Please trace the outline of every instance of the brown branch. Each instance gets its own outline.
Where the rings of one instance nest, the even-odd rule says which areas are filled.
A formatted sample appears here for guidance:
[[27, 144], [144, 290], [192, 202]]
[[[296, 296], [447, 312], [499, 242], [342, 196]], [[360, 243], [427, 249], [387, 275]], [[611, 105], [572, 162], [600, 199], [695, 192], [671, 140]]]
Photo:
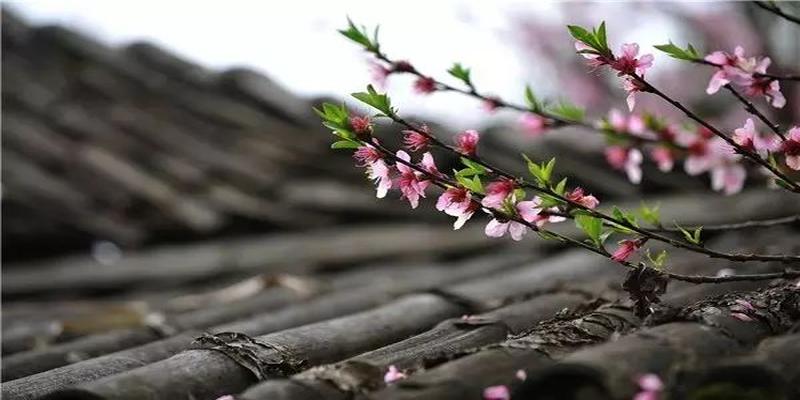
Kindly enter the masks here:
[[[602, 218], [627, 227], [638, 232], [643, 232], [643, 236], [671, 244], [676, 247], [684, 248], [713, 257], [728, 259], [734, 261], [778, 261], [787, 262], [800, 260], [800, 256], [775, 255], [731, 254], [719, 253], [702, 247], [679, 241], [647, 231], [628, 223], [622, 223], [612, 218], [580, 204], [573, 202], [550, 190], [531, 185], [530, 187], [539, 191], [555, 197]], [[737, 281], [752, 281], [800, 277], [800, 271], [786, 270], [778, 273], [753, 274], [719, 277], [715, 276], [687, 275], [659, 271], [670, 278], [691, 283], [719, 283]], [[533, 230], [550, 235], [567, 244], [587, 250], [607, 258], [611, 259], [611, 255], [602, 247], [596, 247], [589, 244], [561, 234], [541, 228], [518, 217], [502, 211], [481, 206], [484, 211], [500, 219], [509, 220], [522, 224]], [[432, 174], [415, 164], [397, 157], [394, 153], [373, 140], [369, 140], [369, 144], [377, 149], [394, 162], [403, 164], [422, 174], [435, 185], [445, 189], [449, 187], [459, 187], [458, 183], [446, 178]], [[433, 142], [441, 143], [438, 139], [406, 122], [392, 113], [389, 117], [413, 130], [430, 137]], [[641, 267], [627, 261], [617, 262], [628, 268], [637, 269]], [[493, 168], [472, 156], [471, 160], [482, 163], [486, 168]], [[482, 198], [481, 193], [473, 193], [477, 198]], [[451, 149], [446, 145], [442, 145], [446, 148]], [[450, 175], [441, 174], [446, 177]]]
[[[690, 231], [701, 227], [704, 231], [726, 231], [737, 230], [761, 227], [769, 227], [800, 222], [800, 215], [793, 215], [789, 216], [771, 219], [751, 221], [747, 221], [739, 223], [722, 224], [702, 226], [702, 225], [686, 227], [683, 228]], [[681, 232], [678, 228], [661, 227], [659, 228], [651, 228], [652, 231], [671, 232]]]
[[[602, 134], [606, 133], [590, 123], [568, 120], [542, 110], [533, 110], [529, 107], [504, 100], [500, 97], [483, 94], [479, 92], [471, 82], [468, 85], [469, 89], [461, 89], [448, 84], [422, 73], [412, 66], [411, 66], [401, 72], [408, 73], [420, 78], [432, 79], [436, 86], [438, 91], [459, 93], [485, 102], [491, 102], [498, 108], [505, 108], [527, 113], [531, 113], [556, 122], [554, 127], [573, 126], [581, 127]], [[661, 144], [686, 151], [686, 148], [673, 142], [662, 140], [630, 136], [625, 136], [625, 138], [633, 142], [644, 143]], [[383, 53], [379, 51], [367, 49], [370, 52], [377, 58], [393, 66], [397, 62], [391, 59]]]
[[[476, 155], [465, 155], [438, 139], [430, 133], [426, 132], [392, 113], [389, 118], [405, 127], [429, 138], [432, 144], [466, 158], [486, 168], [496, 175], [513, 180], [523, 187], [529, 188], [557, 199], [568, 204], [572, 207], [585, 211], [593, 216], [610, 222], [616, 225], [625, 227], [647, 238], [663, 242], [682, 249], [704, 254], [712, 258], [719, 258], [734, 261], [759, 261], [768, 262], [777, 261], [786, 263], [800, 261], [800, 256], [788, 255], [735, 254], [730, 254], [716, 251], [685, 241], [677, 240], [642, 228], [625, 221], [620, 221], [613, 217], [570, 200], [550, 189], [545, 187], [541, 187], [494, 166]], [[586, 243], [579, 242], [584, 248]]]
[[[771, 80], [786, 81], [800, 81], [800, 75], [780, 75], [765, 73], [755, 72], [751, 74], [755, 77], [766, 78]], [[711, 62], [701, 58], [689, 60], [695, 63], [709, 65], [718, 68], [722, 68], [724, 65], [719, 64]]]
[[800, 25], [800, 17], [794, 16], [786, 13], [775, 4], [767, 4], [762, 1], [752, 1], [756, 6], [774, 14], [796, 24]]
[[691, 111], [678, 101], [673, 99], [655, 87], [640, 76], [632, 73], [627, 75], [643, 86], [642, 91], [652, 93], [660, 97], [673, 106], [683, 112], [686, 116], [705, 127], [717, 136], [734, 148], [736, 152], [767, 169], [774, 175], [786, 183], [786, 189], [796, 193], [800, 193], [800, 185], [792, 180], [770, 163], [762, 158], [757, 154], [747, 150], [738, 144], [718, 129]]
[[727, 84], [723, 87], [730, 92], [744, 105], [745, 110], [752, 114], [758, 118], [783, 140], [787, 140], [784, 134], [782, 133], [778, 124], [771, 121], [753, 105], [753, 103], [744, 97], [729, 84]]

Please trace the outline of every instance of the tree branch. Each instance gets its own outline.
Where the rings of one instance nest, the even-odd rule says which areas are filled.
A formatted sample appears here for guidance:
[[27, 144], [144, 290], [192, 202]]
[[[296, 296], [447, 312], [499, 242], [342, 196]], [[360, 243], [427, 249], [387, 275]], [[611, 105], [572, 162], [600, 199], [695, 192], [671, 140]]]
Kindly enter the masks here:
[[659, 90], [640, 76], [636, 74], [627, 74], [645, 88], [641, 91], [652, 93], [660, 97], [684, 113], [685, 115], [708, 129], [727, 143], [734, 148], [736, 152], [767, 169], [774, 175], [786, 183], [786, 189], [796, 193], [800, 193], [800, 185], [789, 178], [777, 168], [762, 158], [757, 154], [749, 151], [740, 146], [729, 137], [697, 115], [680, 103]]
[[[723, 276], [685, 275], [658, 271], [672, 279], [696, 284], [705, 283], [719, 283], [741, 281], [751, 281], [768, 280], [781, 278], [786, 279], [800, 277], [800, 271], [788, 270], [775, 273], [751, 274]], [[484, 211], [498, 218], [509, 220], [522, 224], [535, 231], [551, 235], [560, 241], [576, 247], [579, 247], [609, 259], [611, 259], [611, 255], [603, 247], [596, 247], [589, 244], [555, 232], [541, 228], [518, 217], [502, 211], [481, 206]], [[441, 188], [458, 187], [458, 183], [448, 179], [450, 175], [437, 176], [432, 174], [415, 164], [397, 157], [393, 152], [373, 140], [369, 140], [367, 143], [378, 150], [394, 162], [403, 164], [422, 174], [435, 185]], [[615, 261], [630, 269], [637, 269], [643, 267], [627, 261]], [[473, 193], [477, 198], [482, 198], [481, 194]], [[800, 261], [800, 256], [795, 258]]]
[[752, 1], [756, 6], [765, 10], [781, 17], [796, 24], [800, 25], [800, 18], [792, 15], [787, 14], [776, 5], [774, 4], [766, 4], [766, 2], [760, 1]]

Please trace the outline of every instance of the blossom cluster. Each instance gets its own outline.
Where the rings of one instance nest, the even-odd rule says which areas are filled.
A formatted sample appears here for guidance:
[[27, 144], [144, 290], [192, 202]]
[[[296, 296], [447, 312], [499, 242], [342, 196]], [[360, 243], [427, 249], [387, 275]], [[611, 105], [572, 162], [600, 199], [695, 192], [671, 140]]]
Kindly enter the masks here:
[[771, 105], [776, 108], [783, 108], [787, 102], [780, 90], [780, 81], [762, 75], [767, 73], [767, 69], [771, 63], [771, 59], [767, 57], [745, 57], [743, 46], [737, 46], [732, 54], [722, 51], [716, 51], [707, 55], [704, 60], [717, 68], [710, 81], [706, 90], [709, 95], [718, 92], [721, 87], [729, 84], [733, 84], [744, 89], [746, 94], [750, 96], [764, 96]]
[[[742, 156], [737, 149], [704, 127], [692, 128], [679, 124], [668, 124], [651, 115], [641, 114], [624, 115], [621, 111], [612, 109], [607, 118], [598, 124], [598, 128], [610, 135], [610, 142], [624, 142], [610, 145], [605, 151], [606, 160], [612, 168], [625, 172], [632, 183], [641, 183], [643, 154], [638, 145], [642, 143], [653, 144], [648, 153], [649, 157], [663, 173], [671, 171], [678, 159], [683, 159], [683, 168], [686, 173], [693, 176], [705, 173], [710, 173], [712, 189], [727, 194], [734, 194], [742, 190], [747, 175]], [[789, 130], [785, 141], [775, 134], [759, 132], [752, 118], [748, 118], [741, 127], [734, 129], [731, 139], [743, 150], [755, 153], [764, 158], [782, 154], [788, 167], [795, 170], [800, 170], [800, 127], [794, 127]]]
[[[488, 183], [482, 190], [446, 183], [443, 191], [436, 201], [436, 209], [456, 218], [453, 229], [460, 229], [481, 207], [493, 216], [485, 228], [486, 236], [501, 237], [507, 234], [514, 240], [521, 240], [531, 225], [541, 228], [548, 223], [556, 223], [566, 220], [558, 206], [547, 206], [539, 196], [524, 201], [524, 194], [514, 180], [502, 177]], [[419, 163], [413, 163], [410, 155], [404, 150], [397, 151], [391, 161], [376, 145], [365, 142], [357, 147], [353, 155], [357, 165], [366, 169], [367, 176], [376, 183], [377, 197], [384, 198], [390, 188], [398, 188], [402, 198], [407, 200], [412, 208], [417, 208], [421, 198], [426, 198], [426, 191], [433, 181], [447, 177], [438, 168], [431, 152], [424, 152]], [[419, 128], [403, 131], [405, 147], [413, 153], [425, 150], [432, 144], [428, 126], [423, 125]], [[476, 155], [480, 136], [476, 130], [466, 130], [456, 136], [452, 149], [465, 156]], [[578, 187], [564, 195], [571, 201], [591, 209], [597, 207], [599, 200]], [[361, 126], [364, 117], [350, 117], [350, 125], [353, 130], [371, 131], [371, 127]]]

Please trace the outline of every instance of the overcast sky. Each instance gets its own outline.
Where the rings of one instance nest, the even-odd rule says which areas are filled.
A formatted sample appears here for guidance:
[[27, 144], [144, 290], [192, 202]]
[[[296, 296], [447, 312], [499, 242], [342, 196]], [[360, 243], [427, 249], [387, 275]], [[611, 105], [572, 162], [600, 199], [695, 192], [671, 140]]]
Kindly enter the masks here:
[[[511, 40], [509, 17], [533, 14], [561, 20], [557, 7], [541, 1], [482, 0], [405, 0], [401, 2], [344, 0], [328, 1], [296, 0], [275, 2], [234, 0], [216, 1], [180, 1], [31, 0], [8, 2], [27, 19], [36, 23], [58, 23], [77, 28], [111, 44], [122, 44], [135, 40], [150, 40], [204, 66], [220, 69], [236, 65], [244, 65], [262, 71], [295, 92], [305, 95], [342, 95], [362, 89], [370, 80], [365, 54], [334, 31], [344, 25], [346, 16], [369, 26], [380, 23], [382, 44], [391, 57], [413, 60], [420, 69], [442, 78], [453, 61], [459, 61], [473, 68], [473, 76], [480, 76], [481, 87], [506, 98], [521, 100], [521, 88], [526, 81], [537, 80], [536, 71], [515, 53], [519, 44]], [[422, 97], [413, 95], [408, 80], [394, 79], [388, 87], [396, 104], [402, 109], [465, 127], [472, 126], [485, 117], [475, 101], [450, 94]], [[641, 43], [649, 43], [644, 29], [636, 32]], [[662, 41], [661, 35], [650, 41]]]

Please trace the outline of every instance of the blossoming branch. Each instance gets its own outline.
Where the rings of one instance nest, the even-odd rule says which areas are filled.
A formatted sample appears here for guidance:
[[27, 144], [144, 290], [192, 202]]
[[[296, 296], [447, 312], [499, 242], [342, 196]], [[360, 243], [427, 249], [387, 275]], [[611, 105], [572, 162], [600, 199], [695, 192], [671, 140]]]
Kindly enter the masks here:
[[[658, 281], [672, 279], [699, 283], [800, 277], [800, 271], [788, 270], [779, 273], [723, 276], [688, 276], [671, 273], [666, 268], [667, 251], [652, 254], [646, 244], [652, 240], [712, 257], [736, 261], [768, 261], [799, 262], [800, 255], [774, 255], [726, 253], [706, 248], [702, 243], [702, 227], [688, 229], [678, 226], [674, 230], [662, 228], [657, 207], [642, 206], [638, 215], [614, 207], [611, 214], [599, 211], [599, 200], [579, 187], [568, 189], [567, 177], [558, 181], [554, 178], [555, 160], [538, 163], [525, 157], [528, 169], [534, 180], [530, 181], [500, 169], [479, 155], [480, 134], [474, 130], [461, 131], [450, 145], [435, 135], [427, 125], [410, 123], [400, 116], [387, 95], [369, 85], [366, 92], [353, 93], [353, 97], [378, 111], [377, 117], [386, 118], [403, 127], [402, 142], [406, 150], [391, 150], [379, 142], [371, 117], [352, 114], [346, 107], [325, 103], [317, 112], [338, 139], [331, 148], [353, 149], [357, 165], [365, 168], [367, 176], [376, 183], [377, 198], [385, 197], [390, 189], [397, 188], [412, 208], [417, 208], [431, 186], [439, 187], [442, 191], [435, 204], [436, 209], [455, 218], [454, 229], [459, 229], [481, 209], [491, 217], [485, 228], [486, 235], [492, 237], [510, 236], [514, 240], [521, 240], [530, 229], [544, 238], [556, 240], [594, 252], [636, 271], [636, 276]], [[749, 119], [735, 133], [730, 147], [714, 146], [719, 143], [728, 144], [726, 139], [713, 137], [718, 133], [703, 125], [692, 141], [682, 139], [666, 125], [659, 132], [672, 132], [667, 141], [689, 152], [685, 164], [687, 170], [712, 170], [712, 175], [737, 175], [737, 163], [723, 164], [705, 155], [707, 146], [726, 157], [747, 151], [771, 156], [779, 150], [777, 139], [763, 137], [756, 132], [753, 120]], [[571, 27], [572, 34], [583, 38], [575, 47], [596, 67], [608, 65], [639, 91], [656, 92], [644, 79], [643, 74], [653, 63], [653, 56], [638, 56], [638, 45], [624, 45], [620, 56], [614, 56], [605, 43], [605, 28], [603, 24], [591, 32]], [[381, 71], [383, 78], [397, 71], [420, 76], [414, 86], [419, 93], [429, 93], [446, 86], [420, 73], [408, 62], [392, 62], [380, 50], [377, 34], [370, 38], [364, 28], [357, 28], [351, 21], [348, 29], [341, 32], [393, 67]], [[641, 136], [644, 142], [662, 143], [664, 137], [644, 135], [661, 121], [613, 111], [597, 126], [601, 131]], [[630, 160], [641, 159], [639, 149], [611, 147], [605, 151], [611, 165], [618, 163], [634, 181], [642, 177]], [[438, 169], [431, 148], [442, 149], [459, 157], [464, 168], [449, 174]], [[584, 241], [551, 231], [548, 226], [571, 218], [588, 239]], [[457, 64], [450, 72], [468, 86], [469, 90], [453, 90], [480, 97], [471, 82], [468, 70]], [[526, 93], [532, 107], [524, 109], [528, 115], [543, 115], [545, 108], [527, 88]], [[620, 237], [615, 251], [606, 250], [606, 243], [611, 236]], [[553, 124], [569, 124], [561, 108]], [[779, 220], [765, 221], [764, 225], [792, 222], [794, 217]], [[653, 227], [648, 229], [640, 223], [640, 219]], [[530, 198], [525, 190], [532, 190], [535, 194]], [[496, 103], [507, 106], [502, 100], [494, 99]], [[639, 262], [630, 261], [639, 254]], [[787, 164], [794, 163], [787, 156]]]

